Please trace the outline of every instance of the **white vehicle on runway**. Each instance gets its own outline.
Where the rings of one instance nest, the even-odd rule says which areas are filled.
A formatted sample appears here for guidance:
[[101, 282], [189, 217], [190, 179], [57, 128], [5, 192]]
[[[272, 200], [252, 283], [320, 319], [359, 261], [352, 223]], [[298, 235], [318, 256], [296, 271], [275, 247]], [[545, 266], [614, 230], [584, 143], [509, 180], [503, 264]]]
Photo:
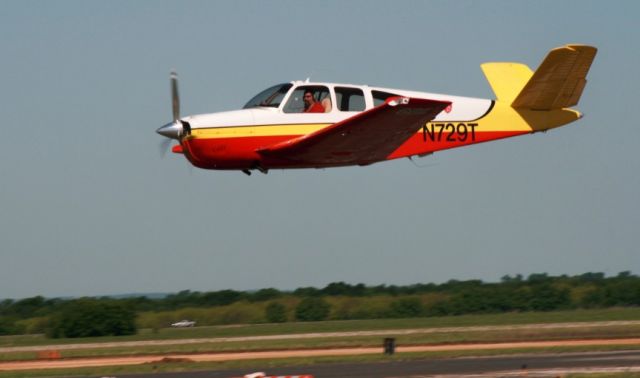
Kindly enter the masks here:
[[185, 319], [171, 324], [171, 327], [183, 328], [186, 327], [193, 327], [197, 324], [195, 323], [197, 322], [188, 320]]

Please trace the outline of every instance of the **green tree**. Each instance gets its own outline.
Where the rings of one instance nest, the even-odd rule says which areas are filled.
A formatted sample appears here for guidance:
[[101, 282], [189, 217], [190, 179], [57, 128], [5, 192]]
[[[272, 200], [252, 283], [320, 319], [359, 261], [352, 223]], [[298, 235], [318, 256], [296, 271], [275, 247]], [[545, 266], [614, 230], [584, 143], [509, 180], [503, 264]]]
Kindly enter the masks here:
[[552, 279], [547, 273], [534, 273], [529, 275], [527, 281], [530, 283], [535, 283], [546, 282]]
[[119, 302], [110, 300], [81, 299], [72, 301], [65, 306], [61, 313], [56, 316], [52, 319], [52, 326], [47, 334], [51, 337], [66, 337], [71, 338], [86, 337], [131, 335], [136, 333], [135, 314], [133, 310]]
[[320, 297], [309, 297], [304, 299], [300, 302], [296, 308], [295, 313], [296, 319], [302, 321], [319, 321], [327, 319], [330, 312], [330, 304]]
[[405, 318], [418, 317], [423, 315], [424, 311], [424, 307], [419, 298], [413, 297], [406, 298], [401, 298], [391, 303], [390, 308], [390, 316], [400, 318]]
[[531, 290], [531, 298], [529, 302], [530, 309], [537, 311], [549, 311], [567, 308], [570, 306], [570, 300], [569, 291], [566, 289], [562, 289], [556, 288], [550, 284], [546, 283], [533, 286]]
[[221, 306], [228, 305], [240, 300], [244, 295], [245, 293], [233, 290], [219, 290], [221, 291], [209, 292], [202, 295], [199, 302], [200, 305], [209, 306]]
[[284, 305], [280, 303], [276, 302], [272, 302], [266, 307], [265, 312], [265, 316], [266, 320], [270, 323], [282, 323], [287, 321], [286, 309]]
[[0, 316], [0, 336], [6, 335], [10, 335], [19, 334], [23, 333], [24, 329], [17, 325], [14, 319], [8, 317]]
[[318, 296], [322, 293], [319, 289], [312, 287], [300, 287], [302, 288], [298, 288], [292, 293], [296, 296], [301, 297], [307, 297]]
[[606, 294], [602, 288], [595, 287], [588, 290], [583, 297], [579, 303], [580, 307], [585, 308], [600, 308], [605, 306]]
[[258, 301], [265, 301], [277, 298], [283, 295], [278, 289], [272, 288], [264, 288], [266, 289], [261, 289], [255, 292], [248, 295], [248, 299], [253, 302]]
[[22, 319], [32, 316], [38, 311], [42, 309], [45, 305], [45, 299], [41, 296], [34, 296], [36, 297], [27, 298], [17, 301], [13, 304], [11, 309], [15, 315]]

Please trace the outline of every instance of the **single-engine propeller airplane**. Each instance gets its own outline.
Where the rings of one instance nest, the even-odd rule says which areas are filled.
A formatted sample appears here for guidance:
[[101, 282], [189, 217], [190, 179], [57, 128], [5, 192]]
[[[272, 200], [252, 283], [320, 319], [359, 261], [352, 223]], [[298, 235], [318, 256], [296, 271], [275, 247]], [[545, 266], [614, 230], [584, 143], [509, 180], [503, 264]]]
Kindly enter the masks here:
[[240, 110], [181, 117], [176, 74], [170, 75], [173, 121], [157, 130], [159, 134], [178, 141], [171, 151], [184, 155], [195, 167], [222, 170], [239, 170], [249, 175], [254, 169], [266, 174], [271, 169], [337, 167], [355, 165], [363, 166], [382, 161], [406, 157], [429, 155], [436, 151], [547, 130], [565, 125], [582, 117], [579, 111], [569, 108], [577, 104], [585, 86], [587, 73], [597, 52], [595, 47], [584, 45], [568, 45], [551, 50], [535, 72], [524, 64], [504, 62], [484, 63], [481, 67], [496, 96], [495, 100], [481, 99], [359, 85], [298, 81], [273, 86], [257, 94]]

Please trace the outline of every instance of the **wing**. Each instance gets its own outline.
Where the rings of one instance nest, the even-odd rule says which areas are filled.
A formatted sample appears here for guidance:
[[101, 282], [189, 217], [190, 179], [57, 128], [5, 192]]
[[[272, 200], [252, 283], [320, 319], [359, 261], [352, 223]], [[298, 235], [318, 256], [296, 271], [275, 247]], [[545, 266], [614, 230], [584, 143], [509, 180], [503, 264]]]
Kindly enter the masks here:
[[258, 150], [262, 155], [269, 155], [294, 161], [323, 165], [365, 165], [384, 160], [403, 143], [422, 128], [425, 124], [433, 119], [444, 109], [451, 104], [450, 102], [416, 98], [395, 97], [388, 99], [385, 103], [310, 134], [299, 137]]

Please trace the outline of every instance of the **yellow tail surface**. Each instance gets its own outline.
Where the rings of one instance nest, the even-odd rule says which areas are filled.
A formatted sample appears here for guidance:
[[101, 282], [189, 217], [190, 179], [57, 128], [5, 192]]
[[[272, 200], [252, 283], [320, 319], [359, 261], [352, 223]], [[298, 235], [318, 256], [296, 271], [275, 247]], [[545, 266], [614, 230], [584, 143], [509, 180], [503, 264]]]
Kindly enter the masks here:
[[586, 84], [586, 77], [597, 51], [595, 47], [584, 45], [568, 45], [552, 49], [536, 71], [532, 72], [526, 65], [517, 63], [485, 63], [481, 67], [499, 101], [510, 102], [512, 107], [516, 108], [534, 110], [551, 110], [571, 107], [577, 104]]
[[506, 62], [483, 63], [481, 67], [496, 96], [497, 100], [506, 103], [512, 103], [533, 75], [533, 72], [526, 64]]

